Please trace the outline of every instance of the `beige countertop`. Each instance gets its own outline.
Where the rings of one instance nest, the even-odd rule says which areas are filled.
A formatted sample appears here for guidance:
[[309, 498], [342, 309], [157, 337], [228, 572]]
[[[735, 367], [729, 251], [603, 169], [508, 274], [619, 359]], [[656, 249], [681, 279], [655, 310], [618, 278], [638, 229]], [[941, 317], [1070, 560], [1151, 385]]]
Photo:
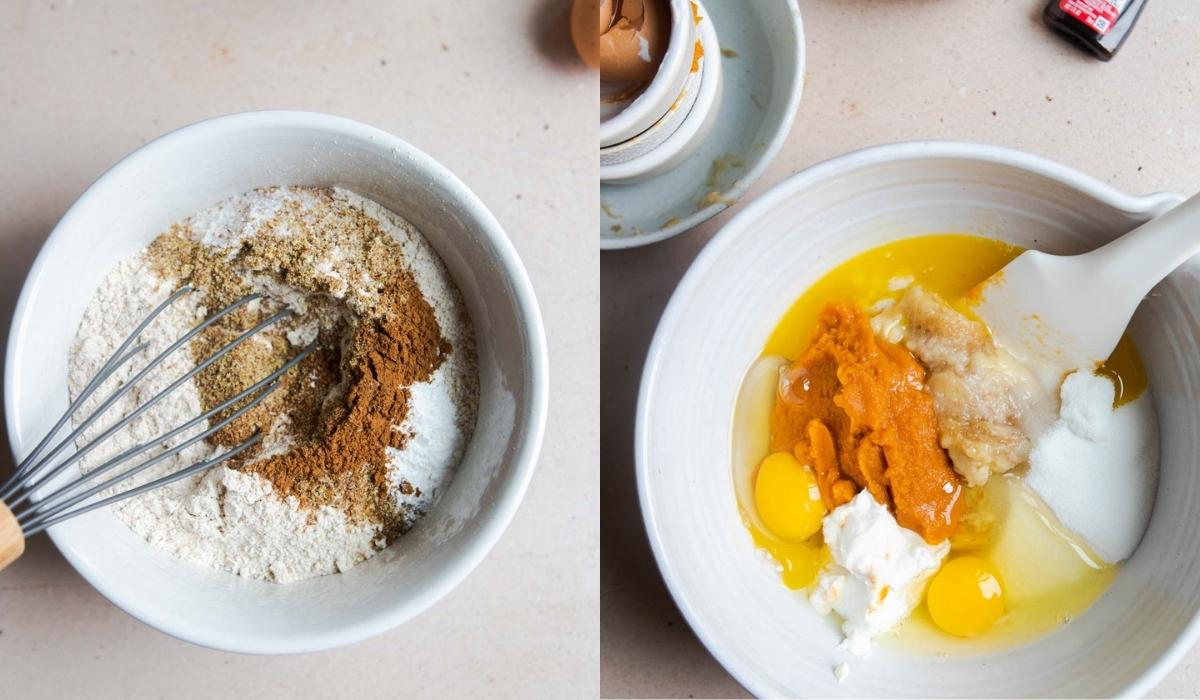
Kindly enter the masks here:
[[[1193, 0], [1150, 0], [1137, 28], [1114, 60], [1107, 65], [1086, 56], [1045, 30], [1038, 16], [1045, 0], [880, 2], [871, 0], [800, 0], [807, 37], [809, 82], [787, 144], [743, 201], [754, 199], [775, 183], [809, 165], [864, 146], [895, 141], [934, 138], [980, 141], [1027, 150], [1075, 167], [1130, 192], [1173, 190], [1191, 194], [1200, 188], [1200, 6]], [[602, 255], [602, 440], [601, 689], [604, 696], [722, 697], [746, 695], [695, 639], [665, 590], [647, 544], [637, 503], [632, 452], [634, 408], [644, 355], [659, 317], [674, 287], [704, 243], [737, 211], [736, 207], [695, 230], [652, 247]], [[1194, 649], [1154, 691], [1155, 696], [1196, 697], [1200, 692], [1200, 649]]]
[[[44, 537], [34, 538], [26, 555], [0, 576], [0, 695], [15, 697], [467, 697], [481, 695], [558, 697], [594, 695], [598, 684], [598, 497], [597, 493], [598, 271], [593, 235], [598, 201], [594, 157], [597, 78], [574, 62], [562, 31], [566, 22], [559, 0], [421, 2], [241, 2], [151, 3], [6, 0], [0, 4], [0, 348], [4, 342], [18, 289], [43, 239], [70, 204], [105, 169], [147, 140], [205, 117], [251, 109], [292, 108], [336, 113], [389, 130], [428, 152], [466, 182], [494, 212], [516, 243], [536, 287], [548, 331], [553, 389], [547, 436], [538, 472], [515, 520], [490, 556], [461, 586], [429, 611], [390, 633], [345, 649], [296, 657], [258, 658], [214, 652], [177, 641], [127, 616], [82, 581]], [[7, 446], [0, 450], [0, 474], [12, 469]]]

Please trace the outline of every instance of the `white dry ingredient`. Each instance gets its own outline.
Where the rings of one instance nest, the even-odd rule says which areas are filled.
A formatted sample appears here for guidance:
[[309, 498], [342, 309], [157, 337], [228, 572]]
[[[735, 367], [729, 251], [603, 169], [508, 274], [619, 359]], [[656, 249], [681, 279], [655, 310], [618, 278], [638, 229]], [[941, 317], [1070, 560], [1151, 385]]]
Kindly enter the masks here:
[[1078, 370], [1067, 377], [1061, 387], [1060, 418], [1035, 441], [1025, 482], [1042, 498], [1063, 525], [1084, 539], [1098, 557], [1109, 563], [1122, 562], [1133, 554], [1149, 522], [1154, 505], [1159, 459], [1159, 441], [1157, 419], [1150, 390], [1130, 403], [1114, 409], [1115, 387], [1109, 378]]
[[[254, 578], [284, 582], [346, 570], [373, 555], [385, 543], [380, 525], [351, 522], [343, 511], [327, 506], [304, 510], [295, 497], [281, 498], [263, 476], [219, 467], [114, 505], [115, 514], [142, 538], [184, 560]], [[469, 321], [457, 290], [440, 259], [418, 231], [382, 206], [337, 188], [332, 196], [362, 209], [401, 244], [404, 258], [452, 350], [428, 382], [411, 386], [410, 407], [404, 424], [395, 428], [409, 434], [405, 450], [388, 449], [390, 475], [397, 503], [418, 514], [426, 512], [446, 487], [463, 454], [473, 426], [478, 378]], [[86, 310], [69, 358], [69, 387], [75, 398], [135, 326], [174, 290], [174, 281], [159, 278], [142, 253], [119, 264], [106, 278]], [[275, 188], [233, 197], [187, 219], [190, 236], [211, 247], [227, 248], [255, 234], [285, 206], [313, 206], [317, 199], [310, 189]], [[194, 382], [188, 381], [82, 458], [85, 472], [121, 452], [173, 429], [203, 412]], [[149, 346], [110, 378], [89, 400], [78, 415], [83, 416], [210, 312], [187, 294], [164, 312], [139, 338]], [[79, 445], [85, 444], [195, 366], [186, 346], [171, 355], [83, 433]], [[143, 483], [220, 453], [201, 440], [128, 483]], [[254, 279], [255, 290], [303, 310], [303, 295], [272, 280]], [[300, 347], [313, 339], [315, 327], [292, 330], [288, 341]], [[335, 279], [337, 259], [315, 265]], [[335, 297], [363, 292], [334, 284]], [[406, 496], [396, 486], [403, 480], [417, 488]], [[204, 431], [203, 423], [171, 444]], [[286, 451], [287, 444], [273, 444], [269, 452]], [[162, 454], [163, 445], [145, 454]]]

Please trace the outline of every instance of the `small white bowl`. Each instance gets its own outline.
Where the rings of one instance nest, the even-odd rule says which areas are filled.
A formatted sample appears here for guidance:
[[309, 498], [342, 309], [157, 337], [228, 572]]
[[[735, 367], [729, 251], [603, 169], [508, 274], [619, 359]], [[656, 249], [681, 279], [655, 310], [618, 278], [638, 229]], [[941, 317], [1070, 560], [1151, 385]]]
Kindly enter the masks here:
[[[689, 72], [680, 94], [665, 114], [647, 130], [625, 141], [600, 149], [600, 162], [601, 168], [633, 159], [658, 146], [677, 130], [692, 109], [698, 96], [703, 73], [702, 69]], [[703, 56], [699, 62], [705, 61]]]
[[599, 138], [600, 148], [606, 148], [628, 140], [644, 132], [661, 119], [678, 99], [690, 74], [697, 29], [692, 14], [690, 0], [669, 0], [671, 23], [667, 49], [657, 72], [646, 88], [627, 104], [602, 105]]
[[868, 660], [850, 660], [851, 675], [839, 685], [832, 669], [845, 658], [835, 619], [817, 615], [802, 596], [785, 588], [754, 546], [739, 516], [730, 467], [733, 406], [741, 381], [783, 313], [806, 288], [840, 262], [860, 252], [895, 239], [936, 232], [971, 232], [1057, 253], [1080, 253], [1122, 234], [1181, 201], [1179, 195], [1130, 196], [1074, 170], [1028, 154], [977, 144], [934, 142], [879, 146], [822, 163], [782, 182], [743, 209], [707, 245], [682, 280], [665, 311], [649, 352], [639, 399], [635, 445], [640, 498], [649, 539], [667, 585], [692, 628], [720, 663], [745, 687], [758, 696], [1093, 697], [1143, 694], [1153, 687], [1200, 636], [1200, 432], [1200, 259], [1194, 259], [1170, 275], [1141, 305], [1131, 332], [1146, 365], [1160, 423], [1162, 455], [1156, 505], [1144, 540], [1099, 600], [1065, 627], [1026, 645], [995, 654], [935, 658], [880, 644]]
[[601, 249], [620, 249], [652, 244], [687, 231], [734, 204], [757, 181], [784, 144], [798, 110], [805, 81], [805, 48], [803, 24], [797, 0], [746, 3], [742, 0], [706, 0], [706, 11], [720, 34], [720, 44], [738, 55], [723, 59], [720, 111], [715, 124], [696, 152], [673, 169], [636, 185], [601, 184], [598, 223]]
[[698, 0], [695, 0], [699, 22], [699, 42], [703, 48], [703, 55], [697, 67], [698, 80], [688, 81], [678, 106], [646, 132], [613, 147], [601, 150], [600, 181], [606, 184], [631, 184], [649, 179], [673, 169], [697, 150], [716, 122], [722, 95], [722, 65], [718, 33], [712, 20]]
[[454, 479], [431, 513], [393, 546], [347, 572], [283, 585], [262, 582], [187, 563], [145, 542], [105, 508], [51, 527], [49, 534], [69, 562], [102, 594], [136, 618], [179, 638], [216, 649], [252, 653], [293, 653], [343, 646], [382, 632], [420, 613], [454, 588], [485, 557], [515, 513], [532, 475], [542, 439], [547, 407], [547, 357], [540, 313], [527, 275], [503, 229], [479, 199], [439, 163], [394, 135], [343, 118], [303, 112], [255, 112], [216, 118], [183, 128], [139, 148], [98, 179], [67, 212], [45, 242], [22, 289], [9, 338], [5, 376], [6, 419], [13, 450], [19, 461], [67, 406], [67, 352], [88, 301], [112, 266], [141, 249], [173, 222], [228, 197], [264, 185], [342, 186], [376, 201], [412, 222], [438, 251], [461, 290], [477, 333], [481, 380], [478, 426]]

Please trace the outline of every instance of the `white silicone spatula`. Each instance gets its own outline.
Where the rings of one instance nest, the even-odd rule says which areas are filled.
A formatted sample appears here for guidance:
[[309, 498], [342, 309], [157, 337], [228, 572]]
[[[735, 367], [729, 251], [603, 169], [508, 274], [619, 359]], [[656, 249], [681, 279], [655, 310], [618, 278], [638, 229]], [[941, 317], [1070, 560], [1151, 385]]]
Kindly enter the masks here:
[[1067, 373], [1082, 368], [1092, 368], [1110, 356], [1141, 300], [1160, 280], [1200, 250], [1200, 195], [1195, 196], [1099, 249], [1081, 255], [1057, 256], [1031, 250], [1023, 253], [983, 283], [977, 313], [990, 328], [997, 342], [1022, 358], [1042, 376], [1058, 381]]

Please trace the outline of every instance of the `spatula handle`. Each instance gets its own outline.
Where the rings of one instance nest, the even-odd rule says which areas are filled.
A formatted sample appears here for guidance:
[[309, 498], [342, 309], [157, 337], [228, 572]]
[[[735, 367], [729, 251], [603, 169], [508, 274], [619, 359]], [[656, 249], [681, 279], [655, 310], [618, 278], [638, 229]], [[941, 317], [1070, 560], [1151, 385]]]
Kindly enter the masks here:
[[1110, 289], [1125, 295], [1136, 294], [1135, 299], [1139, 299], [1186, 260], [1200, 253], [1200, 194], [1197, 194], [1110, 243], [1085, 255], [1095, 266], [1091, 270], [1093, 286]]
[[25, 540], [23, 532], [15, 517], [6, 505], [0, 500], [0, 570], [2, 570], [22, 555], [25, 548]]

